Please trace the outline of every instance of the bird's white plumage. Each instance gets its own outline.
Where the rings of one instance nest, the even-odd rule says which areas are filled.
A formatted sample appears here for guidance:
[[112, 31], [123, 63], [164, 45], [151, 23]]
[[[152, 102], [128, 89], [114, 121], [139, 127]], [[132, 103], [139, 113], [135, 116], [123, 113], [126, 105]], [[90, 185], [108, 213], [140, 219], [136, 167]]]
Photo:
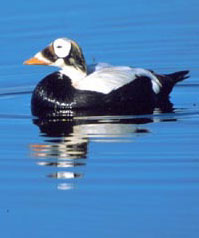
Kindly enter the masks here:
[[[154, 75], [149, 71], [144, 69], [138, 68], [134, 68], [123, 66], [121, 66], [115, 67], [108, 64], [101, 63], [94, 66], [90, 67], [90, 74], [88, 74], [85, 78], [81, 79], [78, 83], [75, 84], [75, 88], [81, 90], [85, 90], [94, 91], [106, 94], [110, 93], [110, 92], [119, 88], [135, 80], [137, 76], [144, 76], [150, 78], [152, 82], [152, 87], [155, 93], [159, 93], [161, 85], [155, 75]], [[142, 80], [141, 77], [140, 80]]]
[[71, 48], [71, 41], [69, 39], [65, 38], [60, 38], [56, 40], [55, 40], [53, 44], [54, 50], [56, 55], [61, 58], [67, 57], [69, 55]]

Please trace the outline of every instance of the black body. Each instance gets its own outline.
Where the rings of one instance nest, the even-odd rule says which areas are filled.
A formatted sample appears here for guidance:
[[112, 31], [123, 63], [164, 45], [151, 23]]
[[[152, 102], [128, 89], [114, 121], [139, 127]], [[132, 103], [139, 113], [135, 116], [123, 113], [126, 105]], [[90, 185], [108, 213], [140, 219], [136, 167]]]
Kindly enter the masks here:
[[72, 86], [70, 78], [57, 72], [49, 75], [39, 82], [33, 93], [31, 103], [32, 114], [39, 117], [52, 117], [66, 116], [74, 113], [81, 116], [81, 112], [86, 111], [87, 116], [91, 111], [91, 115], [96, 114], [112, 114], [114, 113], [119, 114], [128, 113], [139, 114], [152, 113], [154, 108], [159, 104], [163, 105], [169, 103], [168, 96], [176, 82], [183, 80], [188, 71], [183, 71], [165, 76], [163, 75], [155, 75], [163, 86], [159, 94], [155, 94], [152, 88], [151, 78], [141, 76], [137, 76], [137, 78], [128, 84], [125, 85], [116, 90], [111, 91], [109, 94], [105, 94], [93, 91], [80, 90], [76, 89]]

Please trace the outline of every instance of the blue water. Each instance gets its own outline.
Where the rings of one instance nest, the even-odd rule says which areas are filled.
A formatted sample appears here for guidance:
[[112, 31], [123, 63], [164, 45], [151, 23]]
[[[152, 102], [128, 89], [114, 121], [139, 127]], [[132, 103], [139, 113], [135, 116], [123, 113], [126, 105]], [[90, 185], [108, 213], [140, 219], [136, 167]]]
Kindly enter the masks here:
[[[199, 57], [199, 2], [194, 0], [186, 1], [175, 0], [161, 1], [154, 0], [150, 1], [89, 1], [24, 1], [20, 0], [15, 2], [2, 2], [0, 22], [1, 32], [0, 43], [1, 47], [0, 68], [0, 229], [1, 237], [118, 237], [151, 237], [194, 238], [199, 236], [198, 218], [199, 214], [199, 146], [199, 71], [198, 67]], [[88, 63], [97, 62], [105, 62], [117, 65], [128, 65], [152, 69], [160, 73], [166, 73], [187, 69], [191, 71], [190, 78], [176, 86], [171, 95], [174, 111], [170, 113], [162, 113], [156, 110], [153, 115], [125, 116], [94, 116], [74, 118], [63, 123], [53, 122], [48, 126], [32, 117], [30, 110], [31, 92], [38, 81], [56, 69], [48, 67], [31, 67], [22, 65], [23, 61], [29, 58], [55, 39], [63, 36], [74, 39], [81, 45]]]

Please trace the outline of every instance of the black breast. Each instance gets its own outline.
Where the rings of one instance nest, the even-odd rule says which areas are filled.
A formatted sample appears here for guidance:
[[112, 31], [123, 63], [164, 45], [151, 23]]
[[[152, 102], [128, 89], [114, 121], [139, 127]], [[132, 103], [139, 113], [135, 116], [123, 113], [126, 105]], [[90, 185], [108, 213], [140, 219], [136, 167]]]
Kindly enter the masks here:
[[59, 116], [60, 114], [64, 114], [71, 110], [76, 110], [88, 108], [95, 107], [102, 105], [102, 100], [103, 94], [95, 92], [83, 90], [77, 90], [72, 86], [70, 78], [64, 75], [62, 75], [58, 72], [49, 75], [42, 80], [38, 84], [33, 92], [31, 103], [31, 109], [33, 115], [41, 117], [45, 116]]

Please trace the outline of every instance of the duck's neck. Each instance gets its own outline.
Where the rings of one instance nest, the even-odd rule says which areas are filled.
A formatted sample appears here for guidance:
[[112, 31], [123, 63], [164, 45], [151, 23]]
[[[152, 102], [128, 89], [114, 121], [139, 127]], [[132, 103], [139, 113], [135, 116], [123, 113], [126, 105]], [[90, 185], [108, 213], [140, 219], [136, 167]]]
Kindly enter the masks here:
[[75, 86], [75, 84], [76, 84], [87, 75], [87, 72], [85, 72], [78, 68], [76, 68], [73, 66], [66, 66], [59, 71], [59, 72], [64, 75], [70, 78], [73, 86]]

